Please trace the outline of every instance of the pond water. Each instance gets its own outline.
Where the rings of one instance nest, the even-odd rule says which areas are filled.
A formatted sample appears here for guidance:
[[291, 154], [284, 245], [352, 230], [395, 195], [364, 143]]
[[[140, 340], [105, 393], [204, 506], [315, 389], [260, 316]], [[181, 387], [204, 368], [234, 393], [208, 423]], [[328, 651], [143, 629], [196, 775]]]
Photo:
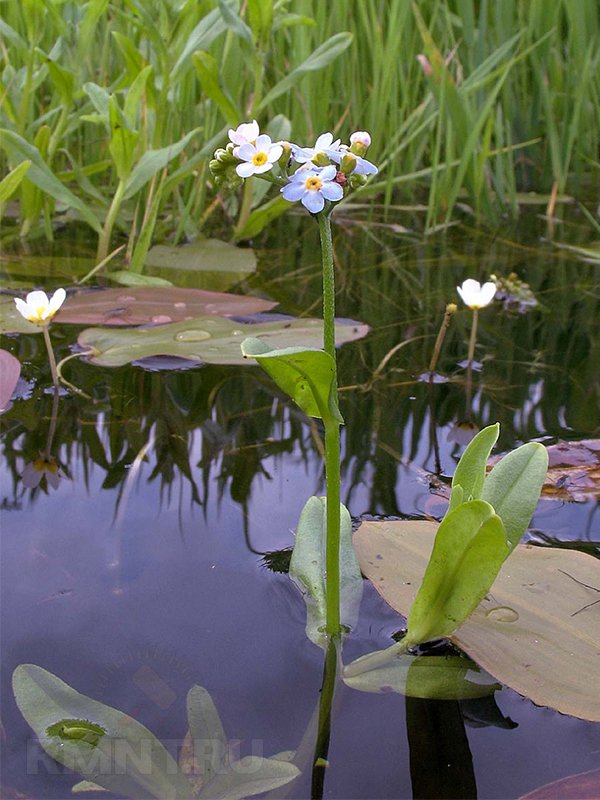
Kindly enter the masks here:
[[[20, 475], [45, 449], [54, 414], [42, 337], [15, 335], [2, 344], [24, 362], [23, 378], [11, 408], [2, 416], [2, 660], [3, 786], [7, 797], [66, 798], [79, 777], [48, 765], [12, 697], [9, 677], [20, 662], [43, 666], [82, 692], [133, 715], [173, 749], [186, 733], [185, 696], [192, 683], [207, 687], [240, 754], [270, 754], [297, 748], [317, 706], [322, 677], [322, 652], [304, 637], [304, 602], [285, 574], [266, 568], [262, 555], [291, 546], [299, 514], [308, 496], [324, 492], [320, 427], [291, 406], [256, 367], [199, 367], [165, 371], [138, 365], [108, 370], [75, 359], [64, 369], [69, 380], [94, 396], [94, 403], [69, 392], [59, 398], [51, 447], [61, 474], [58, 487], [25, 488]], [[597, 437], [600, 420], [598, 405], [600, 268], [546, 242], [548, 224], [531, 210], [516, 225], [491, 234], [463, 225], [424, 240], [391, 226], [342, 219], [334, 228], [339, 315], [369, 323], [370, 336], [340, 349], [343, 498], [353, 517], [442, 517], [446, 506], [446, 488], [471, 428], [500, 421], [499, 453], [530, 439], [549, 444]], [[391, 694], [376, 696], [342, 688], [336, 701], [324, 793], [329, 798], [517, 797], [549, 781], [599, 767], [600, 727], [532, 704], [509, 689], [497, 690], [494, 701], [422, 701]], [[319, 314], [320, 270], [317, 230], [306, 216], [275, 224], [258, 248], [258, 271], [233, 289], [274, 298], [288, 314]], [[507, 276], [513, 271], [529, 284], [539, 304], [523, 313], [498, 302], [481, 312], [477, 356], [481, 364], [468, 397], [463, 368], [471, 317], [461, 308], [452, 321], [437, 370], [450, 380], [432, 385], [417, 380], [427, 367], [446, 303], [457, 300], [455, 286], [467, 277]], [[543, 544], [557, 543], [600, 555], [600, 516], [596, 500], [558, 494], [541, 498], [528, 538]], [[344, 648], [348, 659], [389, 644], [403, 622], [366, 583], [360, 621]], [[6, 262], [5, 284], [12, 289], [66, 284], [69, 267], [51, 278], [22, 271], [19, 259]], [[52, 333], [59, 356], [67, 355], [79, 328], [56, 324]], [[310, 797], [310, 772], [272, 796]], [[565, 221], [555, 238], [585, 244], [585, 228]]]

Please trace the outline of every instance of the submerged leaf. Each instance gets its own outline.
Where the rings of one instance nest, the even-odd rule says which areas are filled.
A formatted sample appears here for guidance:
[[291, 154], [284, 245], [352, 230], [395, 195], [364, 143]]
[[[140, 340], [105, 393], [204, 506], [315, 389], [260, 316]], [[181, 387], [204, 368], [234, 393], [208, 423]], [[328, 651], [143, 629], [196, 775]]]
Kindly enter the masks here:
[[35, 665], [24, 664], [17, 667], [13, 674], [13, 690], [19, 709], [37, 735], [44, 750], [58, 762], [83, 775], [86, 779], [118, 794], [133, 798], [149, 796], [162, 800], [166, 798], [190, 798], [191, 786], [171, 756], [156, 737], [144, 726], [130, 716], [81, 694], [49, 672]]
[[487, 675], [472, 660], [458, 656], [412, 656], [405, 654], [391, 656], [386, 663], [382, 663], [374, 668], [359, 672], [360, 658], [345, 668], [342, 677], [346, 685], [359, 691], [371, 693], [385, 693], [394, 692], [407, 696], [431, 699], [452, 700], [478, 698], [491, 694], [501, 686]]
[[[594, 588], [600, 588], [600, 562], [589, 555], [552, 548], [518, 545], [500, 570], [493, 587], [493, 592], [484, 599], [467, 620], [449, 638], [499, 681], [509, 686], [535, 702], [587, 720], [600, 721], [600, 699], [595, 682], [589, 678], [597, 674], [600, 649], [600, 617], [591, 605], [600, 595]], [[432, 550], [437, 526], [433, 523], [414, 521], [364, 522], [355, 535], [354, 542], [362, 571], [372, 582], [375, 588], [394, 609], [404, 615], [408, 613]]]
[[[306, 635], [317, 646], [325, 648], [328, 644], [325, 632], [326, 618], [326, 497], [310, 497], [304, 507], [299, 522], [289, 570], [290, 577], [302, 593], [307, 607]], [[352, 543], [352, 528], [350, 515], [344, 505], [340, 505], [340, 618], [342, 625], [352, 628], [356, 625], [362, 592], [362, 579], [355, 552]]]
[[[258, 335], [272, 347], [285, 347], [301, 340], [307, 347], [318, 346], [323, 340], [323, 322], [315, 319], [281, 320], [253, 325], [241, 323], [217, 316], [204, 316], [174, 324], [166, 324], [153, 327], [125, 329], [91, 328], [84, 330], [78, 337], [78, 344], [88, 352], [91, 362], [103, 366], [116, 367], [151, 356], [164, 355], [180, 357], [201, 363], [224, 364], [251, 364], [243, 357], [240, 345], [243, 339], [251, 335]], [[341, 343], [361, 338], [369, 331], [366, 325], [338, 323], [336, 327], [336, 340]]]

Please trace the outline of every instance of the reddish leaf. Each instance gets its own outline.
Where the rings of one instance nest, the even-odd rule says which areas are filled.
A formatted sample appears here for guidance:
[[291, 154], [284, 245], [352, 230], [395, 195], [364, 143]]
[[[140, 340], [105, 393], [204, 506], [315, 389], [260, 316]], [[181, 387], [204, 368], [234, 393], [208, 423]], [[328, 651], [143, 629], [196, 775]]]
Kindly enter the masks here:
[[20, 362], [8, 352], [4, 350], [0, 350], [0, 412], [6, 408], [11, 398], [17, 384], [21, 370]]
[[569, 776], [542, 786], [523, 796], [518, 800], [584, 800], [592, 800], [600, 798], [600, 768]]
[[277, 303], [256, 297], [176, 287], [144, 287], [140, 288], [116, 288], [85, 291], [68, 297], [54, 320], [59, 323], [90, 324], [108, 326], [129, 326], [145, 324], [164, 324], [183, 321], [203, 315], [230, 316], [248, 315], [272, 309]]

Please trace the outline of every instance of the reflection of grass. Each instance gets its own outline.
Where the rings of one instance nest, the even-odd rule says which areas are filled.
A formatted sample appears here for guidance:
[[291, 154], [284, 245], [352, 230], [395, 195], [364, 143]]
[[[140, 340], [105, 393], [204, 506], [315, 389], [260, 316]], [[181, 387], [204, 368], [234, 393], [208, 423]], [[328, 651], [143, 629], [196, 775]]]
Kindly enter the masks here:
[[[432, 433], [437, 429], [442, 471], [449, 472], [459, 448], [445, 440], [453, 423], [466, 419], [463, 371], [455, 365], [465, 357], [469, 328], [468, 313], [460, 308], [451, 323], [438, 367], [451, 381], [431, 388], [415, 380], [427, 367], [445, 304], [456, 299], [455, 286], [466, 277], [516, 272], [529, 283], [541, 306], [523, 315], [505, 312], [498, 302], [482, 312], [477, 354], [484, 371], [475, 377], [472, 419], [477, 424], [501, 422], [501, 451], [533, 438], [597, 436], [595, 410], [599, 396], [600, 352], [595, 326], [598, 315], [598, 267], [581, 263], [536, 242], [535, 217], [526, 221], [533, 237], [517, 238], [518, 231], [505, 232], [494, 239], [456, 229], [440, 238], [415, 241], [380, 228], [334, 228], [339, 314], [369, 323], [373, 330], [366, 340], [340, 348], [339, 359], [343, 427], [344, 491], [351, 504], [356, 487], [367, 486], [370, 512], [390, 514], [413, 510], [395, 495], [399, 477], [406, 464], [426, 492], [428, 479], [423, 470], [435, 471], [437, 458]], [[85, 482], [93, 465], [100, 469], [104, 488], [120, 490], [134, 460], [153, 435], [154, 443], [140, 478], [160, 484], [162, 499], [178, 498], [178, 483], [196, 503], [206, 504], [229, 495], [244, 507], [257, 481], [268, 480], [274, 465], [290, 459], [312, 466], [322, 446], [322, 431], [276, 392], [255, 368], [206, 367], [183, 372], [149, 373], [134, 367], [105, 371], [75, 359], [69, 363], [69, 379], [98, 399], [97, 406], [74, 396], [61, 399], [55, 444], [61, 466], [79, 464]], [[318, 312], [320, 300], [320, 275], [314, 230], [293, 217], [270, 230], [268, 242], [273, 244], [250, 283], [280, 299], [282, 310]], [[24, 461], [34, 460], [44, 446], [51, 400], [36, 390], [30, 399], [17, 401], [0, 419], [5, 455], [14, 484], [13, 501], [23, 492], [17, 477]], [[27, 366], [24, 374], [42, 387], [47, 379], [44, 352], [38, 336], [10, 340], [10, 346]], [[58, 353], [66, 354], [74, 329], [56, 324], [52, 330]], [[297, 220], [300, 236], [292, 235]]]

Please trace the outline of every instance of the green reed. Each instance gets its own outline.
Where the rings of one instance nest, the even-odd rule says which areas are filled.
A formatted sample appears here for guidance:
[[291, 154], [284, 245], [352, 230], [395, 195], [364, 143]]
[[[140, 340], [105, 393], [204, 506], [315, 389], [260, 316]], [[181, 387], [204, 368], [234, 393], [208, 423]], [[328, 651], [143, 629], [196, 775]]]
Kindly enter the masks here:
[[[382, 0], [336, 0], [332, 6], [312, 0], [277, 5], [266, 0], [245, 3], [189, 0], [182, 5], [168, 0], [92, 0], [86, 3], [26, 0], [22, 3], [2, 3], [3, 68], [0, 81], [0, 118], [3, 174], [27, 160], [33, 161], [12, 199], [17, 199], [21, 236], [52, 235], [53, 225], [67, 210], [87, 223], [98, 234], [100, 259], [122, 238], [128, 239], [127, 261], [139, 273], [152, 240], [195, 236], [206, 226], [215, 207], [206, 164], [226, 128], [255, 115], [264, 127], [277, 116], [300, 139], [307, 141], [327, 129], [353, 127], [366, 120], [378, 149], [373, 155], [385, 177], [360, 191], [363, 201], [379, 193], [387, 204], [418, 198], [427, 204], [426, 228], [448, 223], [460, 209], [490, 222], [518, 211], [519, 191], [548, 193], [550, 214], [559, 193], [583, 194], [592, 185], [600, 139], [600, 15], [596, 0], [559, 0], [550, 7], [545, 1], [427, 0], [417, 3]], [[262, 199], [248, 190], [239, 201], [229, 200], [228, 215], [238, 221], [237, 234]], [[427, 74], [416, 56], [426, 55], [432, 70]]]

